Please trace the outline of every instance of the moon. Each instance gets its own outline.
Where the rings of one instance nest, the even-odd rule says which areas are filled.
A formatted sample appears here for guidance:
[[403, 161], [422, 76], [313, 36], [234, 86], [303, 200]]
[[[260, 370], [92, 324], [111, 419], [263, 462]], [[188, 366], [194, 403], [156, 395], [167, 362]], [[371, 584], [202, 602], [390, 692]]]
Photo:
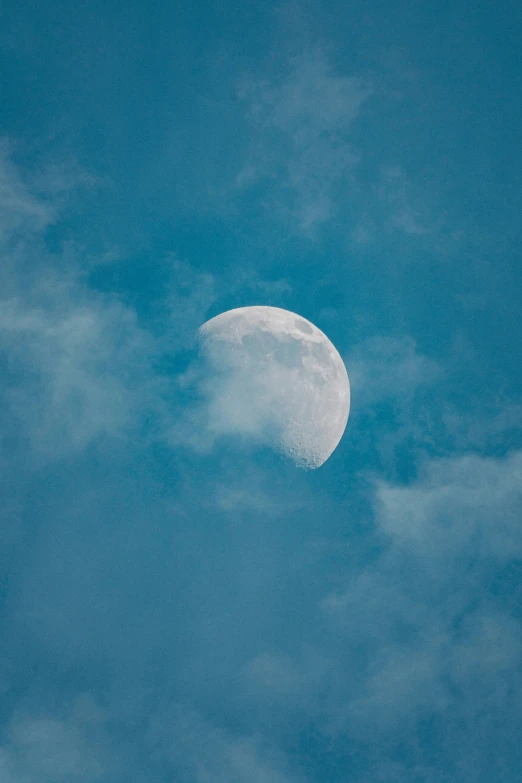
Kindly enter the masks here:
[[339, 353], [324, 333], [308, 320], [288, 310], [267, 306], [250, 306], [230, 310], [210, 319], [198, 329], [197, 336], [203, 353], [212, 371], [205, 388], [209, 404], [209, 427], [217, 434], [238, 434], [251, 437], [267, 444], [302, 468], [315, 469], [324, 463], [336, 448], [345, 430], [350, 409], [350, 386], [347, 371]]

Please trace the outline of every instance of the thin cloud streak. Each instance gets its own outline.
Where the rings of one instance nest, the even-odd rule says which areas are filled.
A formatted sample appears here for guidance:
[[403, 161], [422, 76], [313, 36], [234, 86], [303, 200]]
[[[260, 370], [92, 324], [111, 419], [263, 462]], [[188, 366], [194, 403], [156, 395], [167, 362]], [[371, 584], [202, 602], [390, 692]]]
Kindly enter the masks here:
[[359, 115], [362, 106], [371, 94], [371, 87], [360, 78], [340, 76], [333, 71], [324, 52], [317, 46], [311, 53], [289, 59], [283, 75], [272, 81], [245, 77], [239, 85], [239, 97], [246, 102], [253, 131], [250, 156], [236, 177], [236, 187], [241, 190], [261, 185], [266, 187], [267, 207], [285, 217], [302, 235], [311, 236], [336, 213], [336, 195], [343, 182], [350, 180], [357, 158], [350, 143], [350, 127]]

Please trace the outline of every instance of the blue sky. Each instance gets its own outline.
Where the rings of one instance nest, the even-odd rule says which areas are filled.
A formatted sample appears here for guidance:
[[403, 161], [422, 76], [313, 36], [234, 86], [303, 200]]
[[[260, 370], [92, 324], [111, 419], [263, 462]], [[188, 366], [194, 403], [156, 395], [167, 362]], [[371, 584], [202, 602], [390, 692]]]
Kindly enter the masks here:
[[[520, 294], [522, 109], [520, 103], [522, 13], [518, 3], [226, 3], [39, 3], [6, 1], [0, 10], [0, 486], [0, 783], [467, 783], [518, 782], [522, 763], [522, 406]], [[229, 308], [257, 304], [287, 308], [309, 319], [328, 335], [344, 359], [351, 380], [352, 406], [345, 437], [319, 470], [303, 472], [248, 439], [210, 437], [198, 401], [194, 332], [205, 320]]]

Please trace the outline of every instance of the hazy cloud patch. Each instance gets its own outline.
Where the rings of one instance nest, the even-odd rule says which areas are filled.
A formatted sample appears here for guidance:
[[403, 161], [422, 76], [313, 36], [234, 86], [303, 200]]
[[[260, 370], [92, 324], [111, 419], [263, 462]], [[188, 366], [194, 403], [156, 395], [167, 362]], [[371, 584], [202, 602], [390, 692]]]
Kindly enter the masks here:
[[14, 163], [12, 159], [12, 146], [8, 140], [4, 138], [0, 140], [0, 242], [4, 242], [18, 232], [27, 231], [40, 231], [44, 229], [56, 219], [56, 212], [52, 204], [35, 194], [26, 181], [20, 170]]
[[448, 558], [455, 553], [465, 549], [482, 557], [495, 557], [501, 559], [522, 557], [522, 530], [520, 526], [520, 504], [522, 500], [522, 452], [515, 452], [502, 459], [488, 458], [471, 455], [430, 462], [422, 478], [415, 484], [405, 487], [395, 487], [382, 483], [377, 491], [377, 508], [381, 529], [403, 548], [415, 551], [418, 555]]
[[243, 735], [234, 733], [214, 726], [195, 712], [188, 709], [176, 709], [171, 720], [165, 723], [164, 719], [151, 725], [151, 741], [156, 747], [156, 755], [164, 756], [178, 773], [186, 776], [195, 783], [304, 783], [305, 777], [293, 770], [287, 758], [279, 751], [270, 746], [260, 733]]
[[346, 358], [346, 362], [354, 398], [360, 405], [367, 406], [390, 399], [409, 400], [419, 388], [429, 386], [442, 377], [443, 371], [440, 365], [434, 360], [418, 352], [415, 342], [411, 337], [407, 336], [401, 338], [376, 336], [368, 339], [356, 347]]
[[324, 51], [316, 46], [311, 52], [291, 58], [286, 62], [278, 76], [270, 80], [245, 77], [239, 85], [239, 97], [246, 102], [253, 128], [251, 156], [237, 175], [236, 187], [242, 189], [262, 183], [268, 187], [267, 204], [293, 222], [299, 232], [309, 236], [336, 213], [336, 192], [343, 180], [349, 179], [357, 160], [349, 140], [350, 126], [359, 115], [362, 105], [372, 92], [369, 85], [359, 78], [338, 75], [331, 66]]
[[105, 734], [105, 714], [87, 697], [79, 697], [66, 713], [58, 717], [42, 713], [36, 714], [21, 712], [14, 715], [8, 727], [7, 740], [0, 749], [0, 768], [2, 783], [64, 783], [72, 779], [85, 783], [100, 783], [116, 771]]
[[144, 403], [144, 395], [152, 404], [151, 385], [154, 375], [151, 365], [154, 349], [149, 335], [141, 329], [132, 310], [116, 300], [90, 293], [72, 285], [56, 283], [46, 287], [45, 303], [27, 302], [17, 298], [0, 302], [0, 345], [7, 360], [7, 375], [3, 391], [4, 403], [23, 426], [36, 451], [49, 455], [83, 447], [94, 438], [105, 435], [115, 436], [133, 423]]
[[[386, 742], [423, 743], [420, 727], [424, 721], [442, 722], [442, 739], [452, 758], [457, 758], [461, 749], [451, 747], [452, 727], [459, 723], [469, 728], [478, 720], [496, 738], [498, 721], [505, 720], [522, 694], [522, 626], [516, 616], [516, 593], [513, 597], [513, 615], [509, 614], [509, 599], [498, 607], [494, 576], [508, 565], [522, 560], [522, 534], [519, 511], [522, 501], [522, 455], [518, 451], [501, 458], [466, 456], [428, 461], [417, 480], [403, 486], [377, 481], [375, 495], [376, 522], [381, 551], [372, 565], [353, 575], [345, 592], [331, 593], [322, 604], [324, 612], [352, 643], [351, 656], [359, 649], [365, 662], [354, 683], [344, 685], [345, 702], [331, 713], [330, 730], [343, 731], [362, 737], [372, 730]], [[509, 742], [518, 742], [521, 733], [517, 726], [509, 728]], [[462, 750], [463, 758], [470, 750]]]
[[407, 234], [419, 236], [431, 233], [433, 229], [433, 219], [429, 214], [427, 208], [420, 203], [419, 194], [415, 192], [412, 183], [400, 166], [382, 166], [380, 173], [380, 182], [376, 189], [378, 197], [384, 210], [385, 220], [389, 227], [400, 230]]
[[352, 398], [351, 419], [349, 423], [352, 447], [368, 460], [368, 454], [373, 453], [373, 470], [395, 478], [396, 467], [401, 464], [415, 465], [420, 453], [437, 448], [445, 432], [440, 422], [442, 413], [433, 404], [434, 391], [443, 387], [448, 369], [438, 361], [422, 353], [409, 335], [398, 337], [376, 336], [367, 339], [357, 345], [344, 357], [350, 379]]
[[15, 146], [10, 139], [0, 136], [0, 244], [13, 240], [25, 242], [29, 236], [42, 232], [59, 219], [67, 197], [82, 186], [89, 186], [95, 183], [95, 178], [84, 171], [77, 161], [48, 161], [34, 166], [30, 170], [18, 166], [14, 160]]
[[312, 647], [306, 647], [298, 656], [278, 653], [260, 653], [245, 666], [242, 673], [242, 680], [245, 691], [250, 697], [262, 701], [267, 700], [280, 699], [293, 705], [297, 704], [303, 706], [322, 686], [329, 670], [332, 666], [332, 662], [322, 654]]

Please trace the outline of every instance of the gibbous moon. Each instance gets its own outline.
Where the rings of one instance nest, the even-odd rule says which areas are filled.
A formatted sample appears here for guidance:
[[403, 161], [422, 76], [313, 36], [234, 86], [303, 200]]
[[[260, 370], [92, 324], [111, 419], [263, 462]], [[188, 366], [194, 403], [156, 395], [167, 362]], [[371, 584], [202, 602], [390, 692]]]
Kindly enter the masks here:
[[202, 351], [213, 372], [205, 387], [209, 403], [209, 425], [215, 433], [246, 435], [265, 443], [294, 461], [298, 466], [310, 469], [317, 468], [327, 460], [338, 444], [346, 427], [350, 404], [350, 386], [345, 366], [338, 352], [324, 333], [306, 319], [290, 311], [268, 306], [250, 306], [227, 311], [209, 320], [198, 329], [198, 337]]

